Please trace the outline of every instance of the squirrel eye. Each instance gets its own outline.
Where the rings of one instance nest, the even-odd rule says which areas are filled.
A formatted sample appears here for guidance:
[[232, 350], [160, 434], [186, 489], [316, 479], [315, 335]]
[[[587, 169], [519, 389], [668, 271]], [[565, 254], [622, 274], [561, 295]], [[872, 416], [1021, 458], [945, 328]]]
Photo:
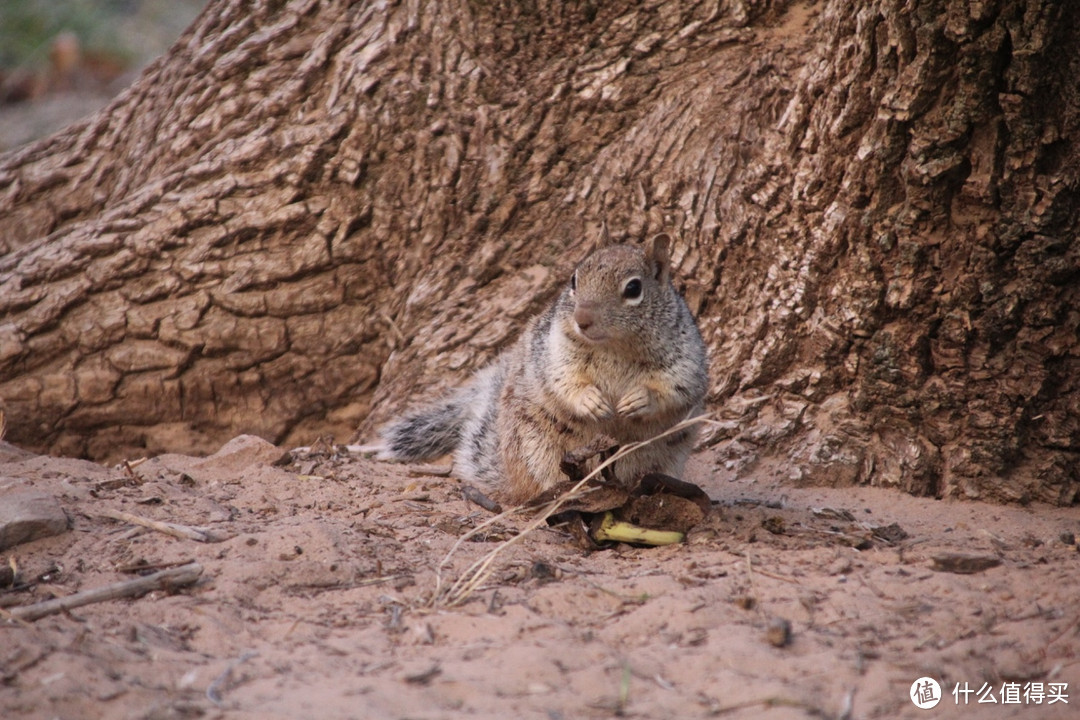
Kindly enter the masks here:
[[635, 300], [640, 298], [642, 293], [642, 283], [640, 279], [636, 278], [632, 278], [625, 283], [622, 294], [624, 299], [631, 300]]
[[576, 289], [576, 271], [572, 274], [570, 282], [570, 287], [571, 291], [575, 291]]

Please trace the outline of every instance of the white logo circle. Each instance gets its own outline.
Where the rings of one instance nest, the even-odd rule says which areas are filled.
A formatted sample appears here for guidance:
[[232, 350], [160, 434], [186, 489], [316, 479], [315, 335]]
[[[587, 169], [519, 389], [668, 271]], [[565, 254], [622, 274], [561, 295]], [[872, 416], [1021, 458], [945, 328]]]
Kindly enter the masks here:
[[911, 686], [909, 694], [912, 701], [915, 706], [921, 709], [930, 709], [936, 706], [941, 700], [941, 688], [938, 682], [934, 679], [930, 677], [920, 677]]

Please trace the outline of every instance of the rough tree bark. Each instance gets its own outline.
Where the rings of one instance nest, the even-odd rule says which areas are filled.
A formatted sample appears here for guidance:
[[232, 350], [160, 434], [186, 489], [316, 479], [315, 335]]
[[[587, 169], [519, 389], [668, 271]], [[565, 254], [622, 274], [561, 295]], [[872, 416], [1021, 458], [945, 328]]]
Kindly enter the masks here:
[[728, 421], [711, 435], [727, 459], [721, 474], [781, 473], [792, 482], [889, 484], [916, 493], [1075, 503], [1080, 489], [1080, 375], [1078, 361], [1077, 141], [1078, 7], [1049, 0], [901, 0], [590, 2], [248, 2], [216, 0], [170, 52], [106, 110], [61, 134], [0, 158], [0, 394], [8, 409], [9, 439], [35, 448], [101, 458], [164, 450], [207, 451], [241, 430], [289, 444], [369, 428], [418, 392], [448, 385], [491, 357], [555, 291], [605, 219], [615, 235], [634, 239], [662, 229], [679, 235], [674, 259], [712, 351], [714, 405]]

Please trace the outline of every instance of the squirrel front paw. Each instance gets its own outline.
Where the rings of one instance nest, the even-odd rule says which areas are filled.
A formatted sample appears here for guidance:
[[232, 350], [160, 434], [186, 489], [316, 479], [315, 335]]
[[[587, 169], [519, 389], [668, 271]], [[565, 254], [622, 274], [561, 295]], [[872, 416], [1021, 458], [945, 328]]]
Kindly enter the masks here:
[[647, 413], [652, 409], [654, 405], [651, 392], [645, 386], [641, 386], [625, 394], [619, 401], [616, 407], [616, 412], [620, 415], [626, 417], [633, 417], [643, 415]]
[[579, 415], [597, 420], [609, 419], [612, 415], [611, 405], [597, 386], [591, 385], [580, 391], [576, 399], [576, 408]]

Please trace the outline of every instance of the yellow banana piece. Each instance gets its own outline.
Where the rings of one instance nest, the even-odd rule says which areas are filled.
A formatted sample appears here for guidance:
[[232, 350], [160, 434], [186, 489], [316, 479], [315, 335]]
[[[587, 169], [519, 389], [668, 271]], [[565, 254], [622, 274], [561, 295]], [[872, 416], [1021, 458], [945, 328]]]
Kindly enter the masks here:
[[684, 533], [676, 531], [668, 531], [648, 529], [623, 521], [616, 520], [612, 512], [608, 511], [604, 515], [600, 524], [592, 534], [593, 539], [598, 542], [613, 541], [658, 546], [678, 543], [684, 540]]

